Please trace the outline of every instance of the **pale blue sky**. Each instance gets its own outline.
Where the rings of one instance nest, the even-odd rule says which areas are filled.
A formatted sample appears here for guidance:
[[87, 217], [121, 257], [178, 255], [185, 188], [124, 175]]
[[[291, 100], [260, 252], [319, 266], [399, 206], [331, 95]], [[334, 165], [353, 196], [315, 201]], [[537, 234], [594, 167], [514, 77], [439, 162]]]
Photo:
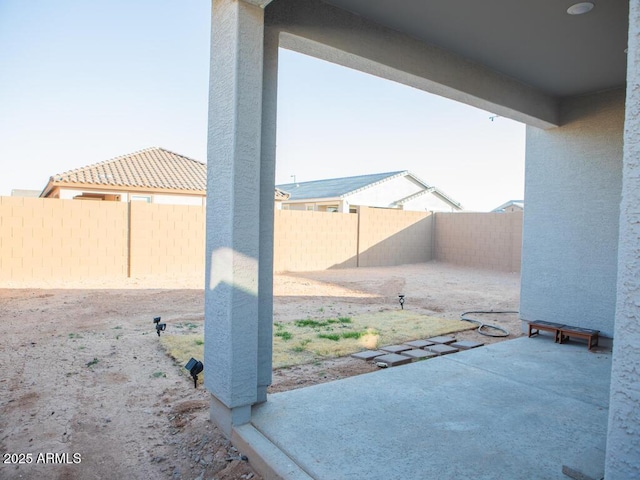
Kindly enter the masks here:
[[[4, 171], [0, 178], [0, 195], [9, 195], [13, 188], [42, 189], [51, 175], [156, 145], [206, 162], [210, 2], [206, 0], [90, 0], [0, 0], [0, 157]], [[293, 174], [298, 181], [408, 169], [428, 183], [435, 185], [469, 209], [487, 211], [508, 200], [524, 197], [524, 126], [501, 117], [492, 122], [489, 113], [381, 79], [281, 49], [280, 59], [277, 158], [277, 183], [289, 183]]]

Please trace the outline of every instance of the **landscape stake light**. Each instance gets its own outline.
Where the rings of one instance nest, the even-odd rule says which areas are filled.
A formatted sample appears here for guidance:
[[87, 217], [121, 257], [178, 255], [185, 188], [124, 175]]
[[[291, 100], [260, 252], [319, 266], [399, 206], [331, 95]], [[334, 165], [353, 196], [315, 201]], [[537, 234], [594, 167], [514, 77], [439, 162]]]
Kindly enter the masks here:
[[405, 295], [401, 294], [399, 294], [399, 302], [402, 310], [405, 300]]
[[193, 358], [191, 358], [185, 366], [185, 369], [189, 371], [194, 381], [194, 388], [198, 388], [197, 387], [198, 374], [202, 372], [204, 367], [203, 368], [203, 363]]
[[157, 335], [160, 336], [160, 332], [163, 331], [165, 331], [166, 327], [166, 323], [160, 323], [161, 317], [155, 317], [153, 320], [154, 325], [155, 323]]

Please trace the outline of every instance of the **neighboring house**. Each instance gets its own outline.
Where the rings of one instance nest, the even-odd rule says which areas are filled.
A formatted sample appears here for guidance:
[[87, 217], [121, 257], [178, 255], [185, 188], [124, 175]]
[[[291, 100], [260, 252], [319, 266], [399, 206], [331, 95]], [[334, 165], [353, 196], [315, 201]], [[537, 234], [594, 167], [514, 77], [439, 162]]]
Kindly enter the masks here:
[[503, 213], [522, 212], [524, 209], [524, 200], [511, 200], [507, 202], [492, 210], [492, 213]]
[[283, 201], [284, 201], [290, 198], [290, 194], [276, 187], [275, 190], [275, 205], [276, 209], [281, 209]]
[[14, 197], [26, 197], [35, 198], [39, 197], [40, 193], [40, 190], [18, 189], [12, 189], [11, 192], [11, 196]]
[[437, 188], [427, 184], [408, 171], [392, 172], [285, 184], [276, 186], [288, 192], [291, 196], [282, 202], [282, 209], [351, 213], [357, 212], [357, 206], [365, 206], [416, 211], [457, 211], [462, 210], [461, 204], [452, 199]]
[[153, 147], [99, 163], [76, 169], [52, 176], [39, 197], [99, 201], [140, 201], [148, 203], [189, 205], [204, 205], [206, 196], [206, 164], [161, 148]]

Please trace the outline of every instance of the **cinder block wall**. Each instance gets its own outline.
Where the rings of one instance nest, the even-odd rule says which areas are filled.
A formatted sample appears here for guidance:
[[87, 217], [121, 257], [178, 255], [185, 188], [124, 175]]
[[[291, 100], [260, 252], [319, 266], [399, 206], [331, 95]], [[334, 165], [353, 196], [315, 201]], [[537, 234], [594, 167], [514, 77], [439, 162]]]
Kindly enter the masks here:
[[290, 271], [309, 271], [340, 267], [347, 268], [357, 266], [357, 236], [358, 220], [357, 215], [320, 212], [283, 210], [275, 210], [274, 239], [274, 268], [275, 272]]
[[[166, 205], [0, 197], [0, 281], [37, 279], [122, 278], [149, 275], [189, 275], [204, 278], [205, 252], [205, 208], [198, 206]], [[386, 266], [424, 262], [432, 259], [463, 265], [516, 272], [520, 270], [522, 214], [448, 213], [429, 213], [370, 208], [361, 208], [359, 214], [275, 210], [274, 271], [309, 271], [337, 268]]]
[[404, 211], [360, 207], [359, 212], [360, 217], [358, 266], [363, 267], [399, 265], [403, 264], [420, 263], [431, 260], [432, 252], [432, 215], [426, 212]]
[[522, 245], [522, 230], [523, 212], [503, 213], [496, 213], [459, 212], [455, 213], [435, 213], [433, 258], [439, 261], [480, 268], [514, 272], [520, 272]]
[[100, 205], [90, 202], [28, 198], [0, 197], [0, 281], [12, 280], [91, 277], [125, 277], [127, 272], [127, 204], [111, 202]]
[[166, 205], [131, 202], [130, 206], [131, 224], [131, 276], [154, 274], [161, 275], [169, 275], [174, 274], [200, 276], [204, 280], [205, 250], [205, 208], [200, 206]]

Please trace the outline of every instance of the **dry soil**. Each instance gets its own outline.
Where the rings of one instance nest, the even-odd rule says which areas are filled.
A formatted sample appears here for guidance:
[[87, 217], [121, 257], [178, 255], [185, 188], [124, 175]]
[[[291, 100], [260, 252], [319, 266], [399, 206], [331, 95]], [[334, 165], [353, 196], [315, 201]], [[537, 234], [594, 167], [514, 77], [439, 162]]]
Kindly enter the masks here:
[[[0, 479], [53, 479], [260, 479], [248, 463], [208, 420], [208, 395], [202, 387], [195, 389], [181, 367], [164, 354], [153, 328], [152, 317], [160, 315], [169, 328], [187, 325], [202, 329], [204, 304], [200, 278], [155, 278], [97, 281], [11, 283], [0, 290], [0, 454]], [[274, 321], [286, 322], [301, 318], [324, 318], [398, 308], [398, 294], [406, 295], [405, 308], [444, 318], [458, 319], [467, 310], [519, 310], [519, 275], [470, 269], [432, 262], [426, 264], [378, 268], [350, 269], [276, 275], [274, 281]], [[378, 368], [366, 362], [346, 357], [275, 371], [270, 392], [282, 391], [374, 371]], [[484, 315], [485, 320], [510, 330], [510, 338], [522, 335], [517, 315]], [[455, 334], [458, 339], [470, 339], [490, 343], [503, 340], [468, 331]]]

